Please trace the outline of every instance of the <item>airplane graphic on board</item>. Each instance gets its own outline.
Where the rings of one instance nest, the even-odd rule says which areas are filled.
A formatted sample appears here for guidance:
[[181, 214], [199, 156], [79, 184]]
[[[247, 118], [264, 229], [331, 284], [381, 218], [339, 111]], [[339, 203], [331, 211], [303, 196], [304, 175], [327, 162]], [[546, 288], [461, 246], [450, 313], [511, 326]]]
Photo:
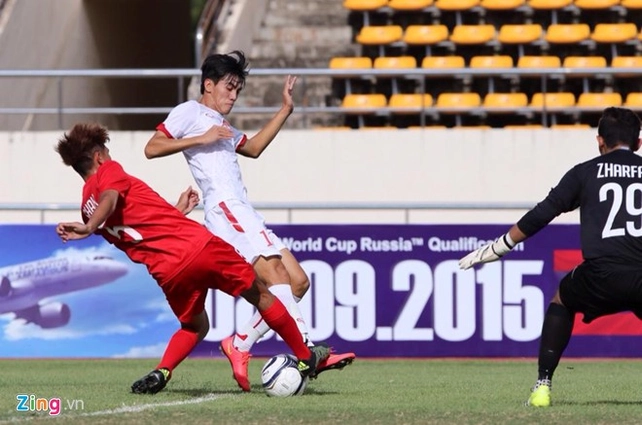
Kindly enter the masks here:
[[99, 254], [51, 257], [35, 261], [8, 266], [0, 268], [0, 315], [8, 313], [15, 313], [15, 319], [23, 319], [46, 329], [64, 326], [69, 322], [71, 312], [68, 305], [48, 299], [55, 296], [107, 284], [126, 274], [128, 270], [127, 265], [108, 256]]

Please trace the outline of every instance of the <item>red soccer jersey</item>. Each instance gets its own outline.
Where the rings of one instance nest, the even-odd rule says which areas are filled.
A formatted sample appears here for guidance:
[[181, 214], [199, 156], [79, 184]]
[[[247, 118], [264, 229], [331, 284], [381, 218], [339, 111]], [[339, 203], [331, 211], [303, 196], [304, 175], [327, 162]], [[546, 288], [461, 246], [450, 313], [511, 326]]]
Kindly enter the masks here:
[[109, 189], [116, 190], [120, 196], [115, 210], [96, 232], [127, 254], [132, 261], [146, 265], [150, 273], [161, 286], [185, 267], [203, 248], [213, 236], [204, 226], [188, 218], [167, 202], [144, 182], [126, 173], [117, 161], [107, 161], [101, 165], [96, 173], [88, 178], [83, 188], [82, 215], [85, 224], [96, 209], [102, 192]]

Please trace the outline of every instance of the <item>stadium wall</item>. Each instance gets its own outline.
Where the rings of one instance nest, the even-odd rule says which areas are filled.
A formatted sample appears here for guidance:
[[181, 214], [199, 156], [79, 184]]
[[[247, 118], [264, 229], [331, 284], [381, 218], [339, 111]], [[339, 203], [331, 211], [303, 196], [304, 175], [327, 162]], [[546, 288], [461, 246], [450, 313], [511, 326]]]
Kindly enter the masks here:
[[[558, 182], [564, 172], [577, 163], [598, 155], [594, 130], [387, 130], [383, 131], [315, 130], [283, 130], [259, 160], [239, 158], [250, 198], [254, 203], [303, 203], [307, 202], [420, 203], [444, 202], [481, 203], [537, 203]], [[83, 180], [63, 164], [53, 149], [60, 132], [0, 132], [0, 180], [0, 203], [78, 203]], [[514, 210], [472, 210], [460, 211], [414, 210], [407, 218], [403, 210], [299, 210], [293, 213], [269, 210], [264, 212], [268, 221], [278, 223], [512, 223], [522, 214]], [[144, 132], [112, 132], [110, 147], [113, 157], [122, 163], [126, 170], [144, 180], [172, 203], [189, 184], [194, 184], [182, 154], [148, 161], [142, 152], [152, 130]], [[0, 211], [0, 223], [40, 223], [39, 212]], [[47, 213], [46, 223], [70, 218], [70, 211]], [[561, 217], [561, 222], [576, 222], [575, 213]], [[196, 211], [194, 218], [200, 220], [202, 211]]]

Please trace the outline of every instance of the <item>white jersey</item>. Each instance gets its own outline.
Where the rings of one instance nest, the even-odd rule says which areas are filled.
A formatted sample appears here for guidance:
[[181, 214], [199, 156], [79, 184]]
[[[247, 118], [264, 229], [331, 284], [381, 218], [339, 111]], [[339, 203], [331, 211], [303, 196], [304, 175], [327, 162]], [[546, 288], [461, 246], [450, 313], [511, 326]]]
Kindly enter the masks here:
[[202, 146], [185, 149], [183, 153], [188, 163], [191, 172], [203, 195], [204, 206], [206, 211], [227, 200], [237, 199], [248, 203], [246, 188], [242, 180], [240, 167], [238, 163], [236, 150], [246, 142], [247, 138], [245, 134], [231, 126], [221, 114], [194, 100], [190, 100], [179, 105], [172, 109], [164, 122], [158, 125], [156, 129], [163, 132], [170, 138], [177, 139], [202, 135], [214, 125], [227, 127], [232, 130], [234, 134], [232, 138], [219, 140]]

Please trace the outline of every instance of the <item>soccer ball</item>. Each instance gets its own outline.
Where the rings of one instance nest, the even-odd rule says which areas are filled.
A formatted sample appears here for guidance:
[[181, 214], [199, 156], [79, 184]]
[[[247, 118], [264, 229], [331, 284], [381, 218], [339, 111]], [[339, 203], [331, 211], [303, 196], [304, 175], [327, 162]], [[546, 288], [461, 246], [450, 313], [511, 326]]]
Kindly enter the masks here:
[[308, 377], [303, 378], [297, 367], [298, 360], [290, 354], [278, 354], [267, 361], [263, 367], [261, 375], [262, 385], [267, 395], [273, 397], [286, 397], [298, 395], [302, 395], [306, 388], [309, 380]]

